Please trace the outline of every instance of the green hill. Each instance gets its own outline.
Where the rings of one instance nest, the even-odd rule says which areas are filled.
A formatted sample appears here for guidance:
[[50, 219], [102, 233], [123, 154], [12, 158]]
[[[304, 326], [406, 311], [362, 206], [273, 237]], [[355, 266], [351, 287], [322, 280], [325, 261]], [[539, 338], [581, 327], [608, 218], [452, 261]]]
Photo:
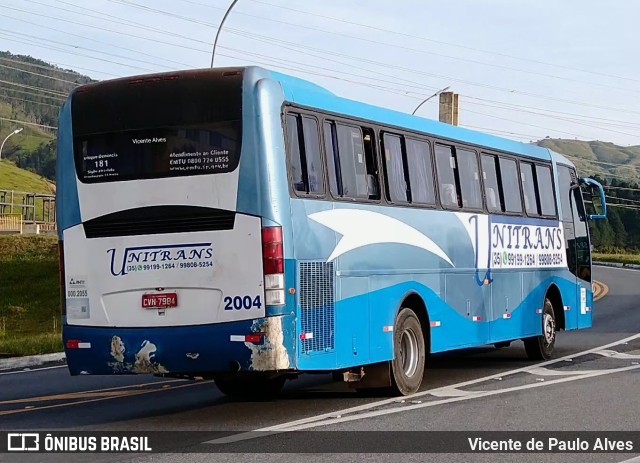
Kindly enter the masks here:
[[624, 147], [607, 142], [597, 141], [585, 141], [548, 138], [537, 142], [538, 145], [551, 149], [566, 156], [575, 163], [581, 174], [586, 175], [598, 175], [605, 177], [622, 178], [637, 182], [640, 178], [640, 146]]
[[0, 190], [14, 190], [27, 192], [51, 194], [55, 193], [55, 186], [47, 179], [35, 173], [20, 168], [10, 161], [4, 160], [0, 162]]
[[[8, 52], [0, 52], [0, 142], [15, 129], [22, 127], [23, 131], [9, 138], [2, 151], [2, 158], [14, 161], [17, 166], [37, 173], [52, 180], [55, 178], [55, 141], [59, 110], [64, 100], [74, 87], [93, 81], [88, 77], [71, 70], [66, 70], [29, 56], [15, 55]], [[15, 184], [14, 187], [21, 190], [31, 191], [28, 182], [23, 185]]]

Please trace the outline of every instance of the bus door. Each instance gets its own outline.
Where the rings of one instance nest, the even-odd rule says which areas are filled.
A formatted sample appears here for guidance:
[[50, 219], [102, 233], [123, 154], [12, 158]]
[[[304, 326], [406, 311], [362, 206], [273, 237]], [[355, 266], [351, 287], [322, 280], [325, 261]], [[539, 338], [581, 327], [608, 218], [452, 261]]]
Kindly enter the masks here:
[[573, 206], [572, 207], [574, 228], [575, 232], [575, 263], [577, 282], [576, 290], [577, 292], [577, 300], [578, 328], [583, 328], [591, 326], [592, 314], [591, 310], [592, 304], [592, 267], [589, 234], [587, 223], [587, 217], [583, 201], [582, 192], [580, 187], [575, 187], [572, 191]]
[[[591, 283], [592, 279], [591, 254], [587, 217], [585, 209], [581, 190], [578, 179], [574, 170], [559, 165], [559, 176], [561, 180], [564, 176], [561, 171], [565, 170], [569, 175], [570, 183], [568, 192], [570, 207], [570, 214], [564, 214], [564, 228], [567, 250], [567, 262], [569, 269], [573, 275], [572, 279], [575, 283], [575, 293], [570, 296], [571, 301], [564, 301], [564, 305], [570, 309], [565, 311], [565, 319], [566, 329], [576, 328], [582, 328], [591, 326], [591, 314], [592, 298]], [[561, 184], [560, 188], [563, 194], [567, 194], [565, 185]]]

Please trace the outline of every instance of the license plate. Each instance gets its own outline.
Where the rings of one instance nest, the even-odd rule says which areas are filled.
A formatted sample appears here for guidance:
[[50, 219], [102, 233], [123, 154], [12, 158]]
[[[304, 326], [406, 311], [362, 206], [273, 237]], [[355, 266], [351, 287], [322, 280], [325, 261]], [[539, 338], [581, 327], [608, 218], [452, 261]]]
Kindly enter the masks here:
[[145, 294], [142, 295], [142, 308], [146, 309], [161, 308], [169, 308], [177, 306], [177, 293], [173, 292], [171, 293], [167, 293]]

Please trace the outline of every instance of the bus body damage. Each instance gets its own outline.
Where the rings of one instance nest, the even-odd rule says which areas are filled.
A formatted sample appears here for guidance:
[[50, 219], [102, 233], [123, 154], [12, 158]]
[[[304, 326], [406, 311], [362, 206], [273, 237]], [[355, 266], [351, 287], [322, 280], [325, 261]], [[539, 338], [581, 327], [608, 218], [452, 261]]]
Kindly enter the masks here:
[[188, 326], [132, 328], [67, 326], [63, 336], [69, 369], [72, 375], [85, 374], [101, 375], [124, 374], [155, 374], [185, 378], [194, 377], [212, 377], [216, 375], [241, 372], [280, 372], [295, 369], [295, 316], [291, 314], [235, 322]]
[[289, 352], [285, 344], [285, 336], [283, 328], [283, 324], [285, 317], [270, 317], [254, 321], [251, 332], [263, 334], [263, 344], [257, 344], [245, 342], [245, 346], [251, 350], [251, 360], [250, 369], [257, 371], [277, 371], [289, 369], [291, 364]]
[[139, 349], [135, 354], [133, 362], [125, 363], [125, 357], [126, 347], [120, 336], [113, 336], [111, 343], [111, 357], [116, 361], [108, 363], [115, 373], [128, 373], [126, 372], [141, 374], [145, 373], [160, 374], [165, 374], [170, 372], [162, 365], [154, 360], [155, 354], [157, 350], [157, 346], [153, 343], [147, 340], [143, 341]]

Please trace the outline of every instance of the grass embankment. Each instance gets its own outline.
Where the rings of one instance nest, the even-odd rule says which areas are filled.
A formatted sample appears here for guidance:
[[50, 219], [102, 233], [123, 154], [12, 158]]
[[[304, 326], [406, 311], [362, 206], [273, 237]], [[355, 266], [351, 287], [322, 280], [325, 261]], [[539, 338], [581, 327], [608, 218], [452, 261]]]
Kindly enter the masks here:
[[2, 160], [0, 163], [0, 190], [13, 190], [32, 193], [39, 193], [50, 194], [54, 191], [51, 182], [35, 173], [19, 168], [12, 161]]
[[617, 263], [630, 264], [635, 264], [640, 265], [640, 254], [623, 254], [597, 253], [593, 253], [592, 257], [594, 261], [613, 262]]
[[59, 292], [57, 246], [56, 236], [0, 236], [0, 354], [27, 355], [40, 354], [61, 351]]

